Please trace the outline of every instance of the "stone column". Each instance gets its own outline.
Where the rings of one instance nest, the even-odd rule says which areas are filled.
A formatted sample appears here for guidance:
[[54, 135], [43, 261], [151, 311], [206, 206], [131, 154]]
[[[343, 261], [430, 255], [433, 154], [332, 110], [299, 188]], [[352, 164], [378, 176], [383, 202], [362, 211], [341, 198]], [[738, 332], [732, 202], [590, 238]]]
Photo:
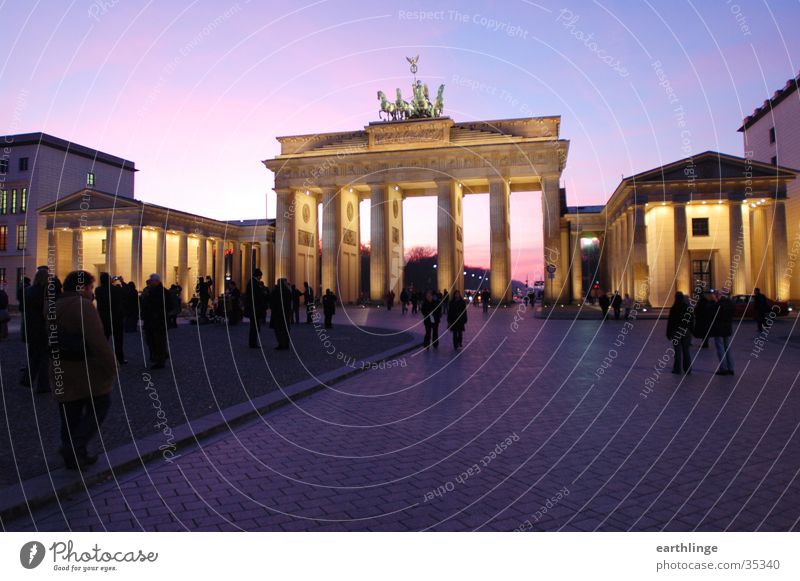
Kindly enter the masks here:
[[[509, 213], [509, 203], [510, 189], [507, 180], [497, 177], [490, 177], [489, 182], [490, 208], [490, 290], [492, 301], [497, 304], [511, 300], [511, 290], [510, 286], [511, 278], [510, 234]], [[560, 236], [555, 239], [560, 245]]]
[[160, 276], [164, 285], [168, 287], [166, 268], [166, 232], [160, 228], [156, 228], [156, 271]]
[[788, 264], [788, 246], [785, 201], [777, 199], [774, 203], [771, 235], [773, 248], [773, 265], [775, 285], [774, 286], [776, 300], [788, 300], [790, 290], [791, 272], [787, 270]]
[[237, 240], [233, 240], [233, 247], [231, 280], [235, 282], [237, 286], [241, 291], [242, 287], [242, 252], [241, 243]]
[[[59, 246], [58, 241], [59, 237], [54, 225], [53, 228], [47, 230], [47, 242], [48, 246], [46, 255], [47, 257], [46, 263], [49, 271], [52, 276], [59, 276], [58, 269]], [[61, 280], [63, 281], [63, 276], [60, 276]]]
[[746, 294], [746, 278], [744, 237], [742, 213], [742, 201], [731, 198], [728, 202], [729, 218], [729, 273], [728, 277], [731, 285], [730, 294]]
[[760, 288], [762, 293], [772, 297], [772, 282], [769, 276], [769, 271], [771, 267], [770, 261], [768, 235], [768, 228], [766, 216], [762, 206], [751, 207], [750, 216], [750, 227], [752, 288]]
[[72, 231], [72, 270], [84, 269], [83, 254], [83, 234], [81, 228], [74, 228]]
[[386, 184], [369, 184], [371, 201], [371, 242], [370, 265], [370, 300], [381, 303], [385, 300], [387, 289], [387, 274], [388, 270], [387, 259], [387, 236], [386, 227], [388, 210], [387, 206], [388, 194]]
[[131, 266], [130, 279], [136, 284], [137, 290], [141, 290], [144, 285], [144, 281], [142, 273], [142, 230], [140, 225], [132, 225], [131, 230], [131, 235], [130, 262]]
[[627, 265], [626, 272], [626, 291], [632, 299], [635, 297], [634, 284], [633, 254], [634, 232], [634, 224], [633, 208], [630, 207], [626, 209], [624, 216], [624, 222], [626, 230], [626, 239], [627, 243], [625, 251]]
[[339, 247], [342, 242], [342, 235], [341, 221], [342, 216], [341, 207], [341, 196], [337, 187], [322, 187], [323, 214], [322, 233], [322, 267], [321, 282], [322, 292], [329, 288], [338, 296], [340, 295], [339, 284], [339, 271], [338, 267], [339, 257]]
[[688, 236], [686, 212], [686, 205], [684, 201], [674, 201], [673, 197], [674, 261], [676, 274], [675, 287], [675, 292], [682, 292], [687, 296], [693, 296], [693, 284], [691, 278], [691, 273], [690, 260], [688, 246]]
[[206, 237], [202, 235], [198, 235], [198, 272], [196, 273], [196, 277], [204, 277], [208, 274], [207, 271], [207, 244], [208, 242]]
[[634, 210], [633, 218], [634, 224], [634, 230], [632, 254], [634, 299], [640, 302], [645, 303], [649, 301], [649, 269], [647, 259], [647, 241], [645, 221], [645, 207], [644, 202], [637, 201]]
[[457, 289], [463, 292], [463, 236], [458, 235], [463, 232], [460, 204], [461, 191], [457, 182], [451, 179], [436, 180], [437, 188], [438, 219], [437, 230], [437, 282], [439, 291], [447, 289], [450, 294]]
[[190, 284], [188, 268], [188, 235], [184, 232], [179, 232], [178, 237], [178, 281], [182, 289], [181, 298], [183, 302], [188, 302], [193, 290], [193, 286], [190, 290]]
[[115, 253], [116, 251], [116, 246], [115, 242], [116, 238], [116, 228], [112, 226], [106, 227], [106, 253], [105, 268], [109, 275], [113, 276], [117, 274], [115, 265], [116, 259]]
[[585, 298], [585, 294], [583, 290], [582, 279], [582, 256], [580, 242], [580, 231], [573, 231], [571, 234], [571, 266], [572, 298], [574, 303], [583, 303]]
[[217, 237], [215, 241], [215, 267], [216, 271], [215, 275], [212, 279], [213, 281], [215, 298], [224, 292], [225, 284], [225, 246], [224, 241], [221, 237]]
[[544, 301], [553, 304], [561, 301], [561, 295], [565, 293], [565, 280], [564, 254], [561, 245], [561, 214], [559, 184], [559, 176], [555, 174], [543, 176], [541, 180], [542, 188], [542, 195], [544, 242], [544, 260], [545, 266], [552, 265], [557, 268], [553, 279], [545, 271], [545, 280]]
[[277, 198], [275, 254], [275, 280], [282, 278], [289, 279], [294, 275], [294, 246], [296, 234], [295, 221], [295, 194], [290, 188], [275, 188]]
[[620, 231], [620, 256], [621, 268], [619, 286], [619, 291], [624, 298], [624, 293], [629, 293], [628, 284], [628, 274], [631, 268], [628, 258], [630, 242], [628, 238], [627, 211], [623, 209], [619, 217]]

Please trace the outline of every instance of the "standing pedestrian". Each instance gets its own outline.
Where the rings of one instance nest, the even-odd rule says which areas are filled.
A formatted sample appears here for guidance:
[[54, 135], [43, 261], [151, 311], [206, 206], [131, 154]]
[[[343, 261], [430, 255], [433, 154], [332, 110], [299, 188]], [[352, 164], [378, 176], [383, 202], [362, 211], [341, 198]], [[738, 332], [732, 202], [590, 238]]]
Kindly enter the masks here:
[[247, 284], [244, 297], [244, 314], [249, 320], [249, 348], [260, 348], [260, 328], [261, 322], [266, 313], [266, 300], [260, 280], [263, 275], [262, 270], [255, 268]]
[[691, 335], [694, 325], [694, 315], [682, 292], [677, 292], [672, 306], [669, 312], [666, 335], [668, 340], [672, 342], [675, 351], [672, 373], [677, 374], [683, 373], [687, 375], [691, 373], [691, 358], [690, 354], [691, 340]]
[[599, 297], [599, 305], [601, 309], [602, 313], [603, 319], [606, 319], [610, 304], [610, 299], [606, 293], [602, 293]]
[[293, 314], [293, 318], [290, 318], [290, 322], [293, 320], [295, 324], [300, 324], [300, 301], [302, 294], [297, 288], [295, 284], [291, 284], [291, 309]]
[[753, 305], [753, 315], [757, 323], [758, 333], [763, 333], [764, 325], [769, 310], [769, 306], [767, 298], [764, 294], [761, 293], [760, 288], [754, 288]]
[[454, 349], [457, 350], [461, 348], [463, 344], [463, 335], [467, 319], [467, 303], [462, 297], [459, 290], [455, 289], [448, 306], [447, 317], [448, 326], [452, 336]]
[[210, 291], [208, 282], [202, 277], [198, 277], [198, 281], [195, 290], [199, 299], [198, 301], [196, 315], [198, 322], [207, 318], [208, 303], [210, 298]]
[[55, 319], [54, 326], [57, 331], [57, 340], [50, 360], [49, 375], [53, 394], [59, 405], [61, 422], [61, 454], [67, 469], [82, 470], [95, 463], [98, 457], [88, 452], [88, 444], [99, 430], [108, 412], [116, 372], [115, 355], [104, 335], [103, 325], [98, 312], [92, 305], [94, 278], [90, 273], [81, 270], [68, 273], [63, 284], [63, 294], [55, 303]]
[[126, 293], [125, 304], [125, 332], [130, 333], [138, 331], [138, 323], [140, 316], [139, 294], [134, 281], [130, 281], [123, 287]]
[[484, 313], [488, 312], [490, 300], [491, 295], [488, 289], [484, 289], [481, 294], [481, 301]]
[[441, 317], [440, 303], [431, 290], [427, 290], [421, 305], [421, 312], [424, 318], [425, 334], [423, 345], [426, 349], [431, 345], [438, 349], [439, 337], [438, 329]]
[[401, 309], [401, 314], [405, 315], [408, 309], [409, 294], [406, 288], [402, 288], [400, 295]]
[[6, 339], [8, 336], [8, 323], [11, 318], [8, 310], [9, 300], [4, 284], [0, 284], [0, 341]]
[[709, 340], [712, 321], [716, 306], [712, 293], [701, 292], [695, 307], [695, 321], [694, 336], [702, 342], [701, 348], [709, 348]]
[[313, 324], [314, 298], [314, 293], [308, 282], [304, 282], [304, 290], [303, 294], [304, 302], [306, 313], [306, 324]]
[[124, 330], [125, 308], [127, 293], [116, 281], [112, 281], [109, 273], [104, 272], [100, 274], [100, 283], [95, 289], [95, 297], [98, 313], [102, 322], [106, 338], [112, 338], [115, 354], [120, 365], [127, 363], [124, 354]]
[[731, 348], [733, 309], [731, 302], [726, 295], [716, 292], [716, 307], [714, 313], [713, 321], [711, 325], [710, 335], [714, 338], [715, 346], [720, 363], [716, 375], [734, 375], [734, 365]]
[[47, 267], [40, 267], [35, 274], [32, 284], [24, 290], [23, 304], [24, 338], [27, 346], [28, 364], [27, 372], [23, 376], [23, 385], [27, 387], [35, 385], [37, 393], [46, 393], [50, 392], [48, 373], [48, 335], [45, 317], [45, 305], [48, 282], [48, 272]]
[[611, 302], [611, 307], [613, 308], [615, 320], [619, 320], [620, 316], [620, 312], [622, 305], [622, 298], [619, 293], [619, 291], [615, 291], [614, 295]]
[[277, 281], [274, 291], [271, 294], [271, 303], [270, 307], [271, 313], [270, 322], [270, 326], [274, 331], [278, 344], [275, 350], [284, 350], [290, 348], [289, 339], [289, 330], [291, 318], [293, 310], [293, 295], [291, 290], [288, 286], [286, 279], [282, 278]]
[[148, 346], [151, 369], [160, 369], [165, 367], [165, 362], [168, 356], [167, 347], [167, 313], [170, 303], [169, 293], [164, 287], [158, 274], [154, 273], [149, 276], [146, 287], [142, 294], [141, 303], [141, 311], [146, 342]]
[[622, 307], [624, 310], [624, 319], [629, 320], [631, 311], [633, 306], [633, 301], [627, 292], [625, 293], [624, 298], [622, 302]]
[[332, 318], [335, 313], [336, 296], [330, 289], [326, 289], [325, 293], [322, 300], [324, 317], [324, 327], [328, 329], [332, 328]]

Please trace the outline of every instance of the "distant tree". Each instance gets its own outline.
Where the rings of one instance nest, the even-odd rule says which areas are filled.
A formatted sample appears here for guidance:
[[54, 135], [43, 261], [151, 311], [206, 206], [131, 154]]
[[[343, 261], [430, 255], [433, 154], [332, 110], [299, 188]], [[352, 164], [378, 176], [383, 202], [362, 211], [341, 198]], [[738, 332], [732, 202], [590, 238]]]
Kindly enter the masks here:
[[435, 248], [428, 246], [415, 246], [406, 250], [405, 257], [406, 263], [411, 263], [418, 262], [422, 260], [429, 259], [437, 256], [437, 251]]
[[362, 242], [360, 244], [360, 252], [361, 256], [369, 256], [371, 252], [371, 246], [369, 242], [366, 243]]

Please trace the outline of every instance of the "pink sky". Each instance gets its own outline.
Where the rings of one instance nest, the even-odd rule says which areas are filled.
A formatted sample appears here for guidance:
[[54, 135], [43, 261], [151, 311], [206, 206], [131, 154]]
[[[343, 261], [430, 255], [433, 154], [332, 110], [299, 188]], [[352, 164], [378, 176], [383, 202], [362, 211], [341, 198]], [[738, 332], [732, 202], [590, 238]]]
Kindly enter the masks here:
[[[279, 152], [275, 136], [358, 129], [377, 118], [376, 90], [409, 86], [407, 56], [420, 54], [419, 77], [431, 85], [445, 82], [445, 112], [457, 121], [561, 114], [561, 136], [572, 141], [564, 178], [570, 205], [603, 203], [622, 177], [683, 157], [687, 139], [692, 153], [713, 149], [741, 155], [739, 122], [797, 71], [800, 40], [791, 26], [800, 20], [800, 5], [795, 3], [741, 4], [739, 20], [726, 3], [665, 2], [649, 4], [577, 2], [565, 9], [563, 3], [507, 1], [370, 3], [323, 0], [312, 2], [62, 2], [54, 1], [3, 3], [0, 14], [4, 26], [0, 75], [3, 85], [0, 133], [43, 131], [136, 161], [138, 198], [222, 219], [251, 218], [274, 215], [271, 175], [260, 162]], [[540, 193], [515, 194], [512, 199], [513, 276], [519, 280], [541, 273]], [[488, 213], [486, 195], [465, 202], [466, 262], [475, 265], [488, 265]], [[404, 230], [407, 245], [436, 245], [435, 202], [429, 199], [406, 202], [420, 207]], [[671, 102], [653, 63], [659, 62], [676, 100]], [[685, 127], [679, 127], [674, 113], [679, 104], [685, 113]]]

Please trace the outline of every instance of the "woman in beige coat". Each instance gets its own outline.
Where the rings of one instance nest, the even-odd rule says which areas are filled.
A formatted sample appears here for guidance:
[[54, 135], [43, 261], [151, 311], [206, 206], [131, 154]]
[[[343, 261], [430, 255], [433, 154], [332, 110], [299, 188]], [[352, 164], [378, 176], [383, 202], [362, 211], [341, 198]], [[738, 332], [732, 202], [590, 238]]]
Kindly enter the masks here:
[[63, 294], [55, 301], [46, 303], [46, 313], [48, 328], [50, 383], [54, 396], [60, 405], [62, 453], [67, 468], [79, 471], [96, 462], [97, 456], [88, 454], [87, 445], [98, 431], [107, 414], [110, 404], [110, 396], [117, 371], [114, 352], [106, 339], [100, 316], [92, 303], [95, 278], [88, 272], [80, 270], [68, 274], [63, 285]]

